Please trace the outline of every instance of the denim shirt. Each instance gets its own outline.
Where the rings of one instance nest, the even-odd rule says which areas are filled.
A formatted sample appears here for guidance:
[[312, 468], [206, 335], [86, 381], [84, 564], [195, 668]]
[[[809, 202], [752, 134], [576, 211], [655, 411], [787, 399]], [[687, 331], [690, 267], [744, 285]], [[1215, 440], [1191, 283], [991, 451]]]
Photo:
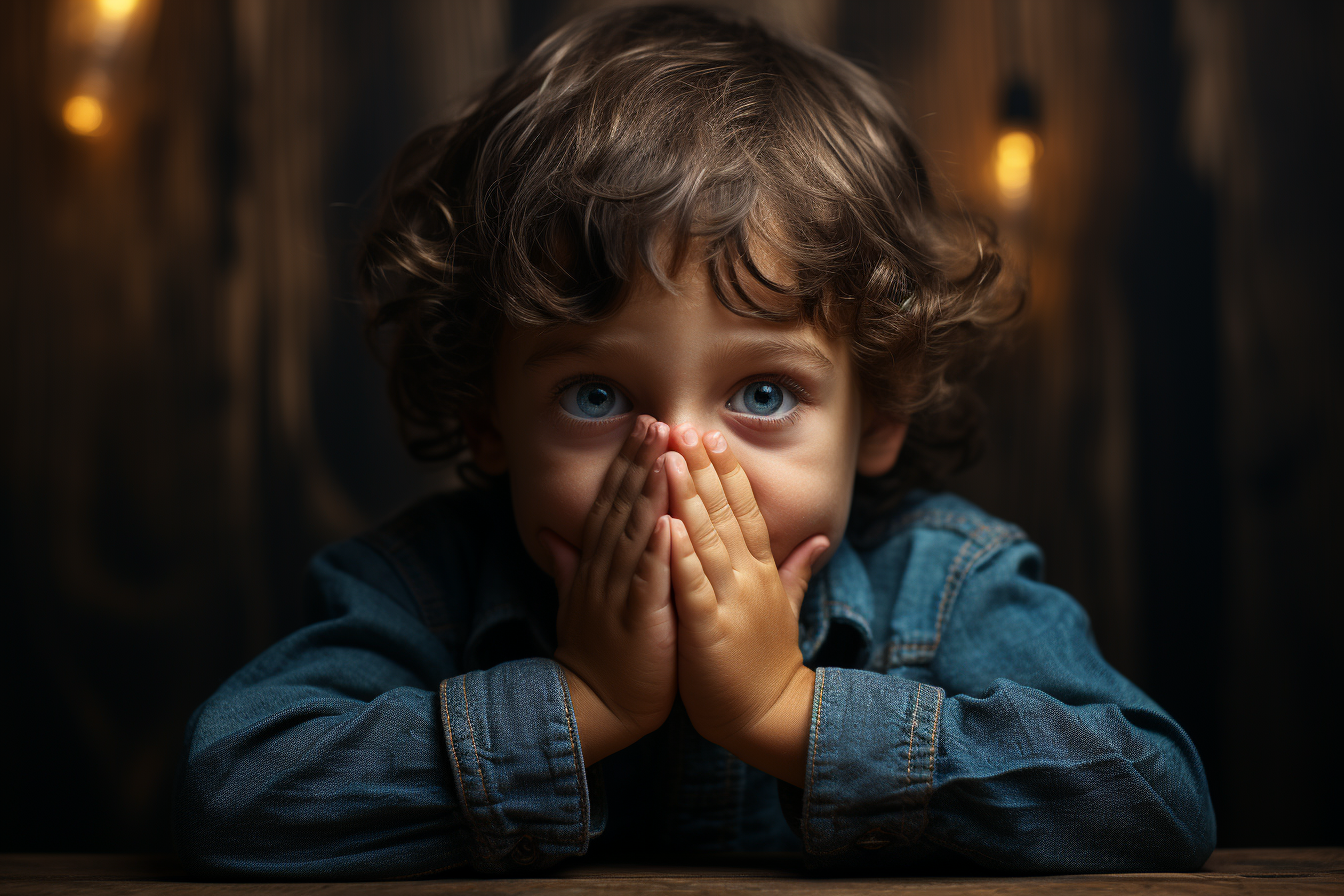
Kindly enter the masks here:
[[917, 493], [860, 532], [855, 524], [807, 589], [799, 621], [801, 653], [816, 673], [804, 788], [779, 782], [697, 735], [679, 702], [661, 729], [586, 770], [565, 677], [555, 661], [555, 586], [523, 550], [505, 494], [466, 491], [430, 498], [372, 533], [325, 549], [313, 561], [310, 579], [321, 620], [288, 636], [236, 673], [193, 715], [188, 727], [175, 793], [174, 832], [180, 854], [201, 872], [256, 877], [357, 878], [423, 875], [453, 870], [517, 874], [585, 854], [624, 858], [687, 851], [804, 851], [812, 869], [885, 874], [958, 864], [1018, 872], [1198, 870], [1214, 847], [1214, 818], [1201, 762], [1188, 736], [1162, 709], [1102, 659], [1081, 606], [1041, 580], [1041, 553], [1021, 532], [952, 495]]

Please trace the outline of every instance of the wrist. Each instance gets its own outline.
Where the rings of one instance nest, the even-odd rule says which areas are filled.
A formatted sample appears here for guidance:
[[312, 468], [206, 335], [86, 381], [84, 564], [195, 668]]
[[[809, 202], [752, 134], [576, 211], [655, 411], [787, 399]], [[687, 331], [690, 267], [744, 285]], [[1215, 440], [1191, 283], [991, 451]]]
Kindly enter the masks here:
[[579, 675], [563, 663], [559, 664], [566, 678], [574, 713], [575, 723], [585, 768], [631, 744], [645, 733], [637, 730], [612, 711], [593, 688]]
[[731, 744], [723, 745], [745, 762], [780, 779], [799, 787], [803, 787], [810, 737], [815, 671], [800, 664], [771, 708], [751, 727], [738, 735]]

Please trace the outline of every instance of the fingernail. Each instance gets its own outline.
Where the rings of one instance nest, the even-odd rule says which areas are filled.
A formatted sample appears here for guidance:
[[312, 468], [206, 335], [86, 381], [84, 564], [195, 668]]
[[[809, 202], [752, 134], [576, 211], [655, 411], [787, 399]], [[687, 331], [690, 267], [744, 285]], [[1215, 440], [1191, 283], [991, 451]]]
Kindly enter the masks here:
[[662, 471], [663, 458], [660, 455], [655, 461], [652, 470], [653, 473], [658, 473]]
[[694, 427], [690, 427], [684, 430], [682, 439], [687, 446], [694, 446], [698, 444], [698, 435]]
[[684, 469], [682, 458], [678, 455], [674, 454], [668, 459], [668, 466], [675, 469], [679, 472], [683, 471]]
[[660, 437], [666, 437], [670, 430], [668, 425], [664, 423], [659, 423], [655, 426]]
[[714, 432], [706, 435], [705, 439], [705, 443], [711, 452], [716, 453], [722, 453], [726, 448], [726, 441], [720, 432]]

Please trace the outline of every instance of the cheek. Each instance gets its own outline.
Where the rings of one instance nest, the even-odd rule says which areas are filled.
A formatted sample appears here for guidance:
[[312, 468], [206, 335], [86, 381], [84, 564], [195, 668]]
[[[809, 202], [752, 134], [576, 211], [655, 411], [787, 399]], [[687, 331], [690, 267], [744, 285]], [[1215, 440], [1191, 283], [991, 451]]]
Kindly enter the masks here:
[[782, 564], [799, 544], [813, 535], [824, 533], [836, 546], [843, 536], [852, 498], [853, 477], [851, 469], [847, 476], [844, 463], [815, 464], [809, 463], [787, 464], [777, 462], [746, 467], [759, 508], [770, 530], [772, 551], [777, 565]]
[[577, 548], [581, 546], [584, 523], [599, 490], [610, 459], [584, 454], [542, 451], [533, 453], [521, 463], [510, 462], [510, 477], [513, 505], [520, 536], [530, 555], [544, 571], [553, 573], [550, 557], [536, 535], [541, 528], [548, 528]]

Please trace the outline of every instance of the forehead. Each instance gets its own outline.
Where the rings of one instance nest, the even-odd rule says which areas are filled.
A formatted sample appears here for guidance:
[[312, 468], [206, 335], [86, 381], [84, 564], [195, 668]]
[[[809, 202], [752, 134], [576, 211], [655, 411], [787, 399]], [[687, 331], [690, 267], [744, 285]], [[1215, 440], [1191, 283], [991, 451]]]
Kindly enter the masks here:
[[676, 292], [666, 290], [652, 276], [643, 276], [632, 283], [618, 311], [606, 320], [588, 325], [570, 324], [546, 330], [507, 330], [504, 353], [525, 372], [540, 372], [567, 358], [621, 358], [654, 362], [693, 356], [705, 364], [728, 364], [735, 360], [772, 361], [806, 369], [819, 376], [844, 375], [849, 371], [847, 340], [836, 338], [804, 322], [781, 322], [737, 315], [717, 301], [704, 267], [686, 273], [676, 281]]

